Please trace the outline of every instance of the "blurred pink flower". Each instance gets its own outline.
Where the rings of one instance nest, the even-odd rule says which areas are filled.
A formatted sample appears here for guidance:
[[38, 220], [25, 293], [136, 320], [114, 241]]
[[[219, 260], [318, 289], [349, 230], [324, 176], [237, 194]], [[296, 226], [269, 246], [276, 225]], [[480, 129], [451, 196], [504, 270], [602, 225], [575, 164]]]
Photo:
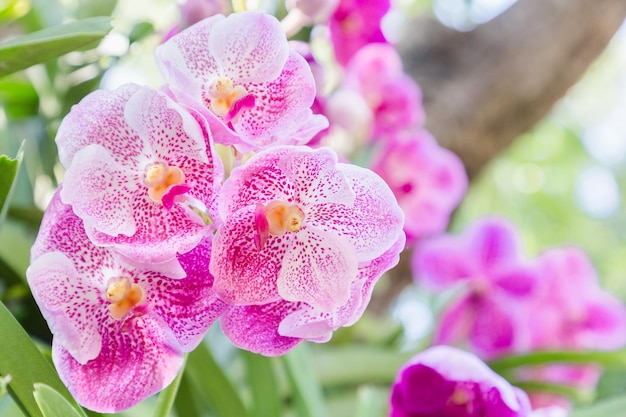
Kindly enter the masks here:
[[522, 350], [528, 345], [527, 336], [522, 318], [527, 314], [527, 300], [536, 290], [539, 275], [535, 267], [522, 258], [517, 231], [509, 222], [495, 217], [488, 217], [475, 222], [459, 236], [443, 235], [424, 241], [416, 247], [412, 260], [413, 271], [417, 284], [436, 290], [448, 289], [455, 285], [461, 288], [461, 294], [442, 314], [434, 341], [438, 344], [454, 344], [464, 342], [482, 357], [490, 359], [505, 353]]
[[67, 169], [61, 196], [64, 203], [72, 206], [75, 213], [84, 221], [87, 235], [98, 246], [111, 246], [138, 264], [163, 263], [162, 270], [174, 276], [181, 273], [175, 255], [189, 251], [207, 234], [207, 225], [210, 221], [209, 209], [213, 206], [216, 192], [223, 177], [223, 169], [219, 160], [214, 159], [212, 145], [208, 138], [207, 128], [165, 95], [157, 91], [131, 84], [127, 84], [114, 91], [100, 90], [90, 94], [74, 107], [61, 123], [56, 138], [61, 162]]
[[182, 279], [170, 279], [155, 271], [135, 269], [124, 263], [109, 249], [93, 245], [85, 233], [82, 222], [73, 212], [71, 207], [63, 204], [57, 192], [47, 209], [36, 241], [32, 249], [32, 263], [26, 273], [33, 295], [53, 334], [52, 358], [60, 377], [80, 404], [97, 412], [116, 412], [132, 406], [162, 389], [170, 383], [182, 365], [184, 352], [190, 351], [198, 345], [209, 327], [225, 307], [212, 290], [212, 278], [207, 269], [210, 252], [210, 240], [203, 241], [191, 251], [178, 257], [186, 276]]
[[539, 349], [611, 350], [621, 348], [626, 344], [626, 308], [620, 300], [600, 287], [595, 269], [584, 252], [577, 248], [554, 248], [546, 251], [539, 258], [541, 290], [532, 300], [532, 306], [528, 320], [532, 333], [532, 348]]
[[392, 387], [389, 417], [525, 417], [530, 415], [530, 406], [526, 394], [518, 388], [512, 386], [504, 379], [495, 373], [477, 357], [472, 354], [447, 346], [436, 346], [419, 353], [400, 369]]
[[362, 47], [370, 43], [385, 43], [386, 41], [381, 29], [381, 21], [390, 8], [390, 0], [340, 0], [338, 6], [329, 19], [329, 24], [331, 35], [331, 40], [334, 48], [336, 60], [343, 65], [347, 64], [351, 57]]
[[[626, 307], [622, 301], [600, 287], [595, 269], [584, 252], [576, 247], [548, 249], [538, 258], [540, 279], [540, 290], [530, 299], [526, 325], [531, 336], [529, 348], [533, 350], [611, 350], [623, 348], [626, 343]], [[593, 391], [601, 375], [601, 369], [595, 365], [576, 365], [556, 364], [529, 369], [520, 369], [517, 374], [521, 379], [546, 382], [571, 386], [584, 391]], [[530, 399], [538, 406], [556, 405], [566, 408], [572, 404], [565, 396], [541, 394], [533, 394]]]
[[404, 228], [410, 246], [426, 236], [443, 232], [447, 227], [452, 212], [461, 201], [467, 189], [468, 181], [462, 162], [453, 152], [439, 146], [434, 138], [425, 129], [401, 135], [394, 135], [384, 142], [380, 142], [372, 157], [371, 168], [385, 180], [392, 190], [405, 214], [405, 223]]
[[[238, 306], [256, 306], [249, 313], [268, 314], [281, 318], [291, 313], [293, 305], [280, 302], [305, 303], [320, 314], [336, 312], [353, 302], [340, 324], [354, 316], [359, 304], [355, 297], [362, 297], [362, 281], [370, 281], [391, 266], [401, 248], [396, 245], [403, 237], [402, 226], [403, 216], [388, 186], [374, 173], [366, 169], [337, 162], [337, 156], [327, 148], [314, 151], [308, 148], [283, 146], [258, 153], [242, 166], [234, 169], [222, 190], [219, 207], [223, 221], [214, 238], [214, 253], [210, 267], [215, 279], [215, 289], [225, 302]], [[388, 265], [380, 270], [371, 266], [373, 261]], [[289, 326], [296, 328], [303, 325], [299, 322]], [[326, 338], [330, 331], [324, 329], [323, 333]], [[321, 324], [332, 329], [337, 326]], [[271, 303], [280, 303], [275, 306], [265, 306]], [[368, 272], [370, 266], [377, 271]]]
[[343, 88], [354, 90], [363, 96], [372, 112], [373, 118], [371, 137], [377, 139], [398, 133], [410, 128], [416, 128], [422, 125], [425, 118], [425, 114], [422, 104], [422, 96], [420, 88], [413, 79], [404, 73], [400, 56], [394, 46], [381, 43], [373, 43], [364, 46], [355, 53], [346, 66], [342, 84]]
[[227, 16], [217, 15], [199, 22], [176, 35], [156, 49], [157, 63], [167, 83], [166, 87], [176, 100], [202, 113], [209, 120], [214, 140], [218, 143], [237, 146], [243, 152], [281, 144], [304, 144], [328, 124], [324, 116], [312, 114], [311, 107], [316, 94], [314, 80], [306, 62], [298, 53], [290, 51], [286, 37], [275, 17], [259, 12], [242, 12]]

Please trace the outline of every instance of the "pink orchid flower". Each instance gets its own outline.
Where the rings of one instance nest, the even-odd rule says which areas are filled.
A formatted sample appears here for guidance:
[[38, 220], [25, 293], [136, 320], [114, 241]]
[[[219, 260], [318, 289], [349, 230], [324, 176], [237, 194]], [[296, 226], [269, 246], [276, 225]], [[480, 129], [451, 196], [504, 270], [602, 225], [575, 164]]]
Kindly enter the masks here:
[[522, 318], [528, 314], [528, 299], [536, 292], [539, 275], [534, 265], [522, 257], [518, 235], [513, 225], [503, 219], [488, 217], [476, 221], [460, 236], [442, 235], [424, 241], [417, 247], [412, 259], [412, 266], [417, 284], [435, 290], [442, 290], [456, 286], [461, 288], [461, 294], [442, 314], [435, 336], [435, 344], [467, 343], [470, 348], [482, 357], [489, 359], [527, 347], [528, 339]]
[[392, 190], [405, 214], [405, 231], [410, 245], [427, 236], [443, 232], [448, 225], [452, 212], [461, 201], [467, 189], [468, 181], [462, 162], [453, 152], [439, 146], [434, 138], [424, 129], [403, 135], [395, 135], [380, 143], [373, 156], [371, 168], [385, 180]]
[[549, 249], [539, 257], [541, 290], [532, 300], [533, 304], [529, 318], [529, 327], [532, 331], [532, 346], [536, 349], [554, 349], [609, 350], [621, 348], [626, 344], [626, 306], [617, 298], [601, 288], [595, 269], [584, 252], [576, 247]]
[[61, 196], [64, 203], [71, 205], [75, 213], [84, 221], [87, 234], [96, 245], [113, 247], [129, 259], [140, 264], [162, 264], [162, 270], [172, 276], [180, 276], [181, 272], [175, 257], [177, 253], [184, 253], [194, 248], [207, 233], [216, 192], [223, 177], [223, 169], [219, 159], [215, 159], [207, 128], [164, 94], [144, 87], [128, 84], [114, 91], [99, 90], [89, 95], [73, 108], [61, 124], [56, 138], [61, 162], [67, 169]]
[[503, 378], [490, 369], [486, 364], [473, 354], [447, 346], [435, 346], [417, 354], [400, 369], [392, 387], [390, 402], [390, 417], [528, 417], [531, 411], [528, 398], [523, 391], [511, 385]]
[[290, 51], [287, 40], [276, 18], [260, 12], [242, 12], [227, 16], [217, 15], [204, 20], [179, 33], [157, 48], [156, 57], [169, 91], [178, 101], [203, 113], [210, 123], [214, 139], [218, 143], [237, 146], [240, 151], [256, 150], [279, 144], [304, 144], [328, 124], [322, 115], [313, 115], [311, 109], [316, 92], [315, 83], [306, 61], [298, 54]]
[[333, 331], [339, 328], [353, 325], [362, 315], [369, 302], [375, 284], [383, 273], [396, 265], [399, 259], [399, 253], [404, 249], [405, 240], [402, 234], [395, 244], [384, 253], [372, 261], [359, 263], [357, 277], [350, 285], [350, 297], [346, 303], [329, 312], [322, 311], [302, 302], [279, 301], [260, 305], [236, 306], [230, 307], [220, 319], [221, 326], [225, 334], [237, 347], [267, 356], [278, 356], [286, 353], [304, 340], [320, 343], [327, 342], [332, 336]]
[[331, 35], [331, 39], [335, 53], [335, 57], [340, 64], [345, 65], [360, 48], [370, 43], [387, 43], [381, 29], [381, 20], [386, 15], [389, 10], [391, 5], [389, 0], [340, 0], [339, 4], [329, 19], [329, 24]]
[[367, 169], [337, 162], [337, 155], [329, 149], [312, 150], [305, 147], [283, 146], [260, 152], [243, 165], [233, 170], [230, 177], [224, 184], [219, 204], [219, 211], [223, 221], [214, 238], [214, 255], [211, 260], [210, 268], [215, 278], [215, 288], [221, 298], [229, 304], [241, 306], [259, 306], [284, 301], [307, 304], [322, 313], [330, 313], [350, 302], [355, 280], [359, 279], [359, 268], [385, 254], [402, 236], [403, 215], [387, 185], [375, 174]]
[[[526, 316], [526, 326], [530, 334], [530, 350], [611, 350], [623, 348], [626, 343], [626, 307], [622, 301], [601, 288], [595, 269], [584, 252], [579, 247], [551, 248], [538, 257], [540, 279], [540, 290], [529, 301], [530, 307]], [[602, 373], [600, 368], [594, 364], [576, 365], [556, 364], [538, 368], [520, 369], [518, 373], [522, 379], [572, 386], [580, 390], [593, 391]], [[531, 399], [534, 404], [543, 406], [556, 405], [571, 409], [571, 399], [554, 394], [532, 394]]]
[[225, 307], [212, 290], [212, 277], [206, 269], [210, 255], [210, 241], [204, 240], [191, 251], [178, 257], [187, 277], [180, 279], [170, 279], [158, 272], [133, 268], [123, 262], [109, 249], [93, 245], [86, 234], [81, 219], [74, 214], [71, 207], [63, 204], [57, 192], [45, 213], [40, 232], [32, 249], [32, 263], [27, 272], [28, 281], [35, 299], [53, 334], [53, 360], [62, 380], [80, 404], [97, 412], [116, 412], [132, 406], [162, 389], [171, 382], [182, 365], [184, 352], [190, 351], [198, 345], [209, 327]]
[[372, 112], [373, 118], [371, 137], [376, 139], [421, 126], [425, 118], [425, 113], [422, 104], [422, 93], [416, 82], [403, 71], [401, 59], [395, 47], [384, 43], [373, 43], [364, 46], [356, 52], [347, 64], [342, 82], [343, 88], [350, 89], [362, 95]]

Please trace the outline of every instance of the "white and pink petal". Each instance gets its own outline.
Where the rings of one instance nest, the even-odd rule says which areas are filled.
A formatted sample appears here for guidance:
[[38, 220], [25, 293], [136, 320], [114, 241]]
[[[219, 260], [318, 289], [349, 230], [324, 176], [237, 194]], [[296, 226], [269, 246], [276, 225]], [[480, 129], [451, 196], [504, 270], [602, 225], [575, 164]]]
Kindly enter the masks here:
[[102, 332], [103, 336], [102, 349], [97, 357], [83, 364], [79, 363], [63, 346], [53, 340], [53, 361], [61, 379], [78, 402], [85, 407], [98, 412], [113, 413], [123, 410], [135, 405], [169, 385], [181, 368], [183, 361], [183, 355], [173, 335], [159, 319], [149, 315], [145, 315], [126, 322], [124, 332], [113, 326], [105, 327]]

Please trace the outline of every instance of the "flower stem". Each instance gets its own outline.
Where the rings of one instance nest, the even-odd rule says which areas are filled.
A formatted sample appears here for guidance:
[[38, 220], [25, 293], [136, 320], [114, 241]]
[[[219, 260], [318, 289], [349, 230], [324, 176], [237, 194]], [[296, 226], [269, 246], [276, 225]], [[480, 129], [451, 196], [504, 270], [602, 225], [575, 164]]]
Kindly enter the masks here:
[[181, 368], [179, 372], [170, 385], [160, 392], [158, 398], [154, 415], [154, 417], [168, 417], [175, 400], [183, 373], [184, 373], [187, 356], [185, 356], [185, 359]]

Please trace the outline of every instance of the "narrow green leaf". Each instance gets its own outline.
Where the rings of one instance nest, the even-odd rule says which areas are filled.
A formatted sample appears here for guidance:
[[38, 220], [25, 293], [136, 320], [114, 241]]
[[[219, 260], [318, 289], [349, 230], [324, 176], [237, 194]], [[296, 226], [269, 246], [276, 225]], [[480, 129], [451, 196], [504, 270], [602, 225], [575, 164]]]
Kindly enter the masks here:
[[173, 405], [178, 392], [179, 387], [185, 367], [186, 360], [181, 369], [176, 377], [169, 386], [164, 389], [159, 393], [155, 411], [154, 413], [154, 417], [168, 417], [171, 409]]
[[30, 338], [4, 305], [0, 302], [0, 345], [0, 376], [11, 375], [11, 380], [8, 385], [9, 392], [15, 401], [24, 411], [28, 415], [32, 417], [43, 417], [33, 394], [34, 390], [34, 384], [38, 382], [47, 384], [68, 400], [73, 403], [73, 398], [61, 381], [51, 365], [38, 350]]
[[62, 395], [48, 385], [41, 383], [34, 383], [34, 397], [44, 417], [84, 417], [84, 414], [79, 413]]
[[489, 366], [497, 372], [501, 372], [505, 370], [522, 366], [530, 366], [543, 365], [551, 363], [576, 363], [581, 364], [594, 363], [607, 368], [616, 369], [626, 369], [626, 350], [618, 350], [616, 351], [586, 351], [582, 352], [562, 351], [538, 351], [517, 355], [510, 356], [489, 362]]
[[245, 363], [247, 379], [252, 392], [253, 406], [251, 413], [252, 416], [259, 417], [273, 416], [278, 417], [283, 415], [282, 404], [274, 371], [273, 364], [274, 358], [270, 358], [246, 351], [240, 351]]
[[242, 417], [247, 417], [248, 414], [237, 391], [213, 357], [206, 344], [202, 343], [188, 355], [186, 371], [193, 383], [199, 388], [219, 417], [229, 417], [233, 416]]
[[210, 415], [210, 409], [204, 400], [204, 395], [201, 395], [192, 382], [188, 374], [190, 372], [186, 370], [183, 375], [175, 401], [174, 406], [178, 417], [194, 417]]
[[528, 392], [537, 392], [541, 393], [546, 392], [552, 393], [568, 397], [575, 403], [579, 404], [582, 403], [588, 403], [592, 401], [595, 393], [591, 390], [579, 389], [570, 385], [548, 383], [541, 381], [513, 381], [512, 384]]
[[291, 385], [299, 413], [297, 414], [302, 417], [324, 417], [328, 416], [321, 386], [318, 381], [316, 375], [311, 359], [310, 353], [306, 344], [301, 344], [287, 354], [282, 357], [283, 363]]
[[626, 396], [622, 395], [606, 399], [589, 406], [574, 409], [569, 417], [626, 417]]
[[8, 211], [11, 194], [14, 188], [15, 180], [21, 161], [23, 153], [23, 142], [16, 158], [14, 159], [9, 158], [5, 155], [0, 155], [0, 226], [2, 223]]
[[110, 18], [106, 17], [94, 17], [48, 28], [22, 36], [4, 43], [0, 44], [0, 77], [24, 69], [33, 65], [51, 60], [72, 51], [88, 46], [94, 45], [102, 39], [111, 29]]

